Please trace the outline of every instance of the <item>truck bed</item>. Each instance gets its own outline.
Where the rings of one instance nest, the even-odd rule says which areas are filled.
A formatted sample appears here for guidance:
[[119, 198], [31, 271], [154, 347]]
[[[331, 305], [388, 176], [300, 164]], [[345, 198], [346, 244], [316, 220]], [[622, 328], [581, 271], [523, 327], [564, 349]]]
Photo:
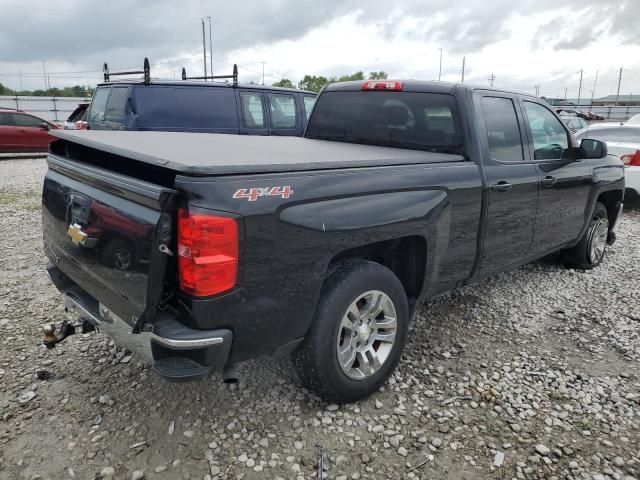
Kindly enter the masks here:
[[403, 149], [316, 140], [294, 137], [252, 136], [194, 133], [135, 131], [82, 131], [78, 132], [58, 130], [50, 133], [61, 139], [112, 154], [163, 167], [186, 175], [215, 175], [268, 173], [376, 166], [386, 166], [464, 161], [464, 156]]

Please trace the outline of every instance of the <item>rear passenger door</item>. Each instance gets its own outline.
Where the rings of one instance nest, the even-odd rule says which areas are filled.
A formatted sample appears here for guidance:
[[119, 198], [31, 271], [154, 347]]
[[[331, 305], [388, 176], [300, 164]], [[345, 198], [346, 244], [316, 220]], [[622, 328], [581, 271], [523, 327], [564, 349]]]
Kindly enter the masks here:
[[241, 116], [241, 124], [240, 133], [246, 135], [269, 135], [269, 130], [267, 122], [267, 116], [265, 110], [265, 101], [262, 92], [256, 91], [240, 91], [239, 93]]
[[538, 202], [538, 179], [535, 167], [530, 160], [529, 151], [525, 149], [526, 139], [521, 111], [515, 96], [496, 92], [489, 92], [476, 95], [476, 106], [479, 113], [478, 124], [481, 128], [480, 133], [484, 164], [488, 186], [488, 201], [483, 242], [483, 255], [480, 272], [482, 276], [490, 275], [525, 260], [529, 252], [534, 233], [534, 223]]
[[297, 107], [295, 94], [286, 93], [267, 93], [269, 120], [269, 129], [270, 135], [281, 136], [294, 136], [302, 134], [302, 121], [299, 109]]

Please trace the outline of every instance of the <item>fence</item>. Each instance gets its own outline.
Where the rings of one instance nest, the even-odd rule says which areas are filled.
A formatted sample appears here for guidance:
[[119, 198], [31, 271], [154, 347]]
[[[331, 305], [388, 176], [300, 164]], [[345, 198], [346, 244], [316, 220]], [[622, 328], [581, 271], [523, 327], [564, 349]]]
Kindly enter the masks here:
[[57, 97], [23, 96], [0, 96], [0, 108], [9, 108], [22, 110], [50, 121], [64, 121], [75, 109], [79, 103], [86, 103], [90, 101], [90, 98], [80, 97]]
[[[590, 111], [596, 114], [603, 116], [606, 120], [624, 122], [634, 115], [640, 113], [640, 106], [597, 106], [595, 105], [591, 107], [567, 107], [565, 108]], [[558, 109], [562, 107], [554, 107]]]

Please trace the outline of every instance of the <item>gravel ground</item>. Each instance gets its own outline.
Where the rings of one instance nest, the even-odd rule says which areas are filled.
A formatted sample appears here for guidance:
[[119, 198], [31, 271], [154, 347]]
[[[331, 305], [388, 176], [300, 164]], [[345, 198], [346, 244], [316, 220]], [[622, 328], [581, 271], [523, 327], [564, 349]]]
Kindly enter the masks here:
[[551, 257], [470, 287], [437, 297], [422, 309], [410, 332], [409, 341], [398, 371], [381, 391], [363, 402], [344, 406], [328, 405], [298, 385], [283, 366], [266, 359], [240, 365], [240, 384], [229, 386], [214, 377], [197, 384], [166, 384], [135, 359], [98, 334], [71, 337], [52, 352], [40, 345], [39, 325], [64, 319], [57, 292], [47, 279], [41, 243], [39, 192], [45, 168], [43, 160], [0, 161], [0, 368], [0, 479], [306, 479], [316, 477], [318, 445], [324, 448], [326, 479], [504, 479], [519, 478], [604, 480], [640, 478], [640, 209], [626, 211], [619, 228], [619, 241], [609, 250], [603, 265], [593, 272], [566, 271]]

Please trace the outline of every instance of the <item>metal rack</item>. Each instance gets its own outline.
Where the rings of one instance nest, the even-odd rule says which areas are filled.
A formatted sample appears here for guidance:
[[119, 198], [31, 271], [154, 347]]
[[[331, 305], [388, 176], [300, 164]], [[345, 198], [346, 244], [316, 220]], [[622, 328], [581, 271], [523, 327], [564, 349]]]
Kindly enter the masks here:
[[233, 71], [232, 75], [201, 76], [191, 77], [187, 77], [186, 70], [183, 66], [182, 71], [182, 80], [215, 80], [228, 79], [232, 79], [234, 88], [238, 85], [238, 69], [236, 63], [233, 66]]
[[150, 66], [149, 61], [147, 57], [144, 57], [143, 70], [115, 72], [110, 72], [108, 66], [108, 65], [105, 61], [103, 68], [104, 81], [109, 83], [111, 76], [119, 76], [132, 75], [143, 74], [145, 86], [146, 85], [150, 84], [151, 80], [150, 73]]

